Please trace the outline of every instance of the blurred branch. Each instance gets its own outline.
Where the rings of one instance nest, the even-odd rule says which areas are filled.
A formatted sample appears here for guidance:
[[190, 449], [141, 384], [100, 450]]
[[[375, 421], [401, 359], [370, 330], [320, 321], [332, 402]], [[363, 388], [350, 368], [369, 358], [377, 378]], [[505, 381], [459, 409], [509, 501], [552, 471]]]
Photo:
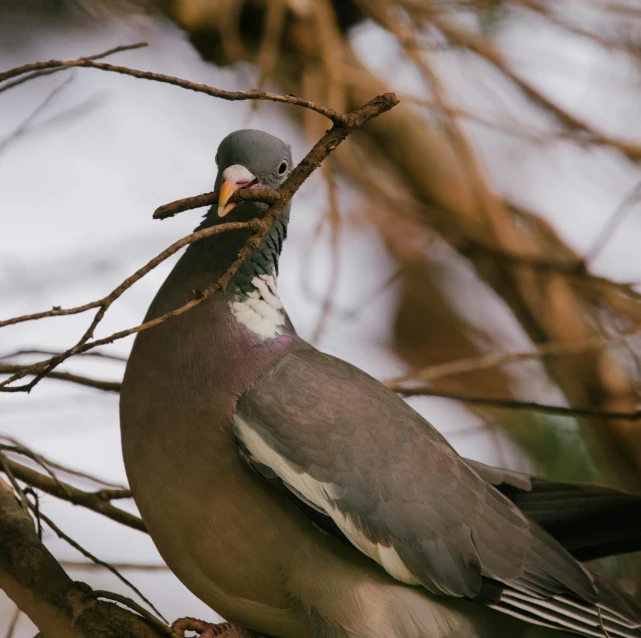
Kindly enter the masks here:
[[323, 167], [323, 175], [327, 188], [328, 209], [321, 219], [316, 233], [319, 234], [326, 220], [329, 226], [330, 236], [330, 248], [332, 252], [331, 269], [326, 293], [322, 302], [319, 317], [311, 339], [312, 343], [318, 343], [323, 333], [328, 319], [332, 312], [333, 302], [337, 293], [338, 281], [340, 270], [340, 252], [339, 247], [340, 221], [340, 215], [338, 206], [336, 180], [331, 163], [328, 161]]
[[[20, 79], [12, 82], [8, 82], [0, 87], [0, 93], [35, 78], [56, 73], [67, 67], [55, 65], [56, 60], [48, 62], [43, 62], [22, 66], [0, 74], [0, 82], [4, 82], [12, 77], [23, 75]], [[137, 44], [119, 46], [111, 49], [104, 52], [83, 58], [80, 60], [94, 60], [99, 59], [121, 52], [146, 47], [147, 43], [142, 42]], [[55, 68], [48, 68], [53, 63]]]
[[641, 196], [641, 182], [638, 182], [630, 192], [623, 200], [597, 237], [595, 241], [587, 252], [584, 258], [584, 262], [591, 262], [598, 256], [612, 236], [612, 235], [624, 216], [628, 213], [631, 207], [638, 202]]
[[[479, 125], [513, 136], [529, 140], [536, 144], [558, 141], [568, 142], [580, 147], [595, 146], [611, 146], [602, 138], [591, 135], [586, 132], [579, 135], [574, 131], [560, 129], [548, 130], [538, 129], [524, 123], [518, 122], [511, 123], [503, 120], [490, 119], [466, 109], [454, 106], [445, 106], [427, 98], [400, 94], [400, 101], [426, 108], [437, 112], [441, 112], [456, 118], [464, 119]], [[641, 145], [630, 145], [628, 150], [635, 160], [641, 159]]]
[[444, 18], [436, 12], [429, 12], [429, 20], [450, 42], [472, 52], [495, 68], [504, 76], [520, 89], [524, 95], [568, 129], [587, 136], [600, 145], [610, 147], [620, 151], [630, 159], [635, 161], [641, 159], [641, 145], [620, 139], [616, 139], [595, 130], [592, 126], [573, 115], [546, 96], [537, 88], [514, 71], [499, 52], [487, 38], [483, 38], [461, 28], [453, 22]]
[[451, 399], [469, 404], [521, 410], [530, 410], [553, 415], [570, 417], [593, 416], [611, 419], [636, 420], [641, 420], [641, 409], [627, 412], [610, 411], [597, 408], [583, 407], [572, 407], [558, 406], [523, 400], [494, 398], [479, 396], [472, 396], [426, 387], [416, 387], [390, 382], [386, 382], [388, 387], [404, 397], [423, 396]]
[[4, 638], [12, 638], [19, 619], [21, 615], [20, 608], [16, 607], [13, 615], [10, 621], [5, 634]]
[[603, 336], [596, 336], [581, 340], [560, 342], [547, 342], [530, 351], [493, 353], [481, 357], [451, 361], [403, 374], [389, 382], [395, 384], [416, 379], [423, 381], [432, 381], [453, 375], [492, 368], [518, 362], [546, 358], [581, 354], [597, 350], [624, 340], [636, 334], [641, 330], [641, 326], [635, 326], [630, 329], [613, 335]]
[[22, 508], [7, 484], [0, 478], [0, 538], [0, 587], [48, 638], [102, 638], [106, 635], [127, 636], [134, 638], [166, 638], [169, 632], [161, 632], [157, 625], [152, 626], [142, 617], [111, 603], [97, 600], [91, 588], [83, 583], [73, 582], [43, 544], [36, 533], [32, 520], [27, 511]]
[[[119, 563], [111, 563], [111, 565], [121, 571], [168, 571], [169, 569], [166, 565], [162, 564]], [[94, 571], [101, 568], [93, 562], [79, 561], [60, 561], [60, 563], [65, 569], [74, 570], [81, 570]]]
[[3, 140], [0, 143], [0, 155], [6, 150], [7, 146], [26, 133], [30, 128], [30, 126], [36, 117], [47, 107], [60, 91], [66, 87], [72, 80], [74, 76], [70, 76], [58, 86], [51, 91], [45, 98], [18, 127]]

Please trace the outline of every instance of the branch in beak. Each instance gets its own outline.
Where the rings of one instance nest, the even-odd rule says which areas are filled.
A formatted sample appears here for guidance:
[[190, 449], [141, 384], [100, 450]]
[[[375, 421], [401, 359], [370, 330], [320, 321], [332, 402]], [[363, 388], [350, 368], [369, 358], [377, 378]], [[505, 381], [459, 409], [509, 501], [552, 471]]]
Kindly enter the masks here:
[[247, 169], [241, 165], [233, 165], [226, 168], [222, 174], [223, 182], [219, 192], [218, 208], [217, 211], [219, 217], [224, 217], [236, 206], [236, 202], [228, 203], [232, 195], [237, 191], [244, 188], [260, 188], [260, 181]]

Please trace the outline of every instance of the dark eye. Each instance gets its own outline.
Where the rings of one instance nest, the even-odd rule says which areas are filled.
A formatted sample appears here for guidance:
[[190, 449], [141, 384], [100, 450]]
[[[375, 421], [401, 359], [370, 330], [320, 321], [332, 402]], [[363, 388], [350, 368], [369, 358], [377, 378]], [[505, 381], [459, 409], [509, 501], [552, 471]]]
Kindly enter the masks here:
[[284, 175], [288, 168], [288, 164], [287, 160], [283, 160], [279, 166], [278, 169], [278, 175]]

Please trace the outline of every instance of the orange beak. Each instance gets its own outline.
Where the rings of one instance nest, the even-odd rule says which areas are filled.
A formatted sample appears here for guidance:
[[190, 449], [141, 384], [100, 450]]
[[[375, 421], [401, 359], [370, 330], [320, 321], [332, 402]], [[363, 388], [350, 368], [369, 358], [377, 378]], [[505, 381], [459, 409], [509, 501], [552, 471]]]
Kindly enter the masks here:
[[240, 189], [242, 187], [230, 180], [226, 180], [222, 185], [219, 192], [219, 197], [217, 213], [219, 217], [225, 217], [236, 205], [236, 203], [227, 203], [233, 193]]

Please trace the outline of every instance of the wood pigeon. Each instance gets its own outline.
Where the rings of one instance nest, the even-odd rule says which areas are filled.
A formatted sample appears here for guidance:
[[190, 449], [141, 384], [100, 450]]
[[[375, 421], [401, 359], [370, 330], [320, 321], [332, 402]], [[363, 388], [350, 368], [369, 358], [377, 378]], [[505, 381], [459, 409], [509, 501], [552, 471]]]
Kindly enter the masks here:
[[[289, 215], [289, 205], [223, 290], [185, 313], [137, 335], [125, 375], [121, 397], [121, 423], [124, 460], [134, 498], [153, 541], [169, 567], [194, 594], [229, 621], [265, 636], [284, 638], [437, 638], [558, 637], [568, 633], [608, 638], [641, 638], [641, 608], [616, 586], [586, 569], [577, 559], [638, 548], [639, 527], [633, 533], [608, 525], [604, 512], [620, 519], [624, 506], [639, 520], [640, 499], [601, 489], [549, 483], [462, 459], [434, 427], [382, 383], [346, 362], [320, 352], [297, 335], [280, 301], [275, 280]], [[242, 188], [278, 188], [293, 168], [290, 147], [278, 138], [257, 130], [239, 130], [225, 137], [217, 151], [219, 204], [208, 211], [200, 227], [264, 216], [268, 205], [256, 202], [228, 203], [231, 193]], [[219, 234], [190, 245], [158, 292], [147, 314], [148, 320], [181, 306], [218, 279], [243, 247], [251, 231], [239, 230]]]

